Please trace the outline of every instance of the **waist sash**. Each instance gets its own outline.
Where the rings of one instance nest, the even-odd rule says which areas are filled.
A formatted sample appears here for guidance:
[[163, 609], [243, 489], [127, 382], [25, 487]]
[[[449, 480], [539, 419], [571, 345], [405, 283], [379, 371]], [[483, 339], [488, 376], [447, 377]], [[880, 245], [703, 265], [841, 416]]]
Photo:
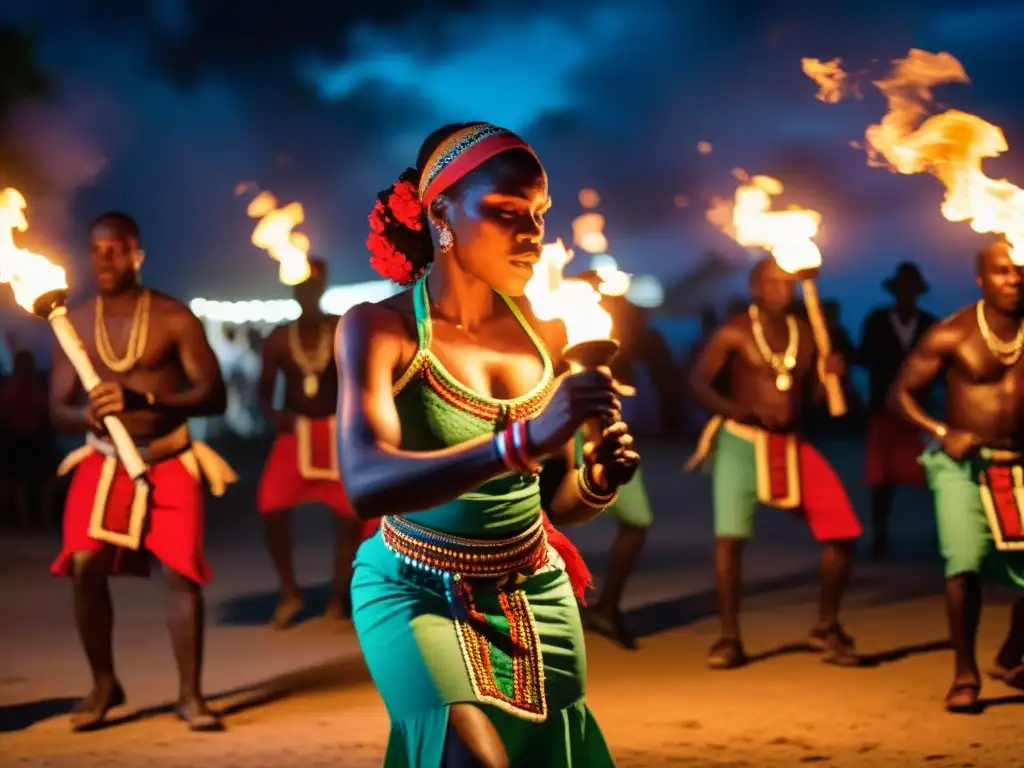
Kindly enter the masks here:
[[[95, 492], [88, 534], [91, 538], [134, 551], [140, 549], [149, 503], [149, 483], [144, 481], [135, 482], [127, 525], [112, 528], [107, 525], [107, 507], [119, 463], [115, 446], [110, 442], [92, 433], [87, 433], [85, 445], [69, 453], [58, 467], [57, 474], [61, 476], [68, 474], [79, 464], [94, 453], [99, 453], [105, 457]], [[192, 440], [185, 423], [168, 434], [157, 438], [144, 446], [138, 446], [141, 457], [150, 466], [176, 457], [197, 482], [205, 478], [214, 496], [222, 496], [227, 486], [237, 481], [237, 475], [224, 459], [205, 443]]]
[[1013, 451], [982, 449], [980, 457], [972, 461], [972, 470], [977, 478], [983, 506], [996, 548], [1005, 551], [1024, 551], [1024, 454]]
[[701, 464], [713, 459], [715, 439], [722, 428], [737, 437], [753, 444], [754, 449], [757, 495], [759, 503], [782, 509], [795, 509], [802, 505], [799, 457], [799, 439], [796, 434], [770, 432], [762, 428], [741, 423], [716, 415], [707, 424], [699, 437], [697, 448], [686, 463], [685, 468], [691, 470]]
[[[546, 534], [541, 517], [523, 533], [511, 538], [498, 540], [477, 540], [437, 532], [396, 516], [386, 516], [380, 521], [384, 544], [405, 563], [442, 579], [468, 675], [477, 699], [527, 721], [542, 722], [548, 718], [540, 637], [526, 594], [520, 587], [526, 576], [544, 566], [548, 562]], [[501, 614], [492, 618], [478, 607], [472, 583], [487, 579], [497, 580], [498, 598]], [[496, 645], [490, 640], [497, 634], [507, 636], [509, 643]]]
[[299, 415], [295, 417], [294, 432], [297, 442], [299, 473], [302, 478], [308, 480], [321, 480], [340, 481], [336, 432], [336, 417], [317, 419]]

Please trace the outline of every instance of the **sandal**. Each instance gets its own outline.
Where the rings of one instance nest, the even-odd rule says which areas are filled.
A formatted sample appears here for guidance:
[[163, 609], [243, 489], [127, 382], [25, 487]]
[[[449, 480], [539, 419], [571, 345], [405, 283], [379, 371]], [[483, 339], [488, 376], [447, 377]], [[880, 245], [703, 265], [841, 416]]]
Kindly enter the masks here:
[[747, 664], [749, 659], [740, 641], [736, 639], [723, 639], [716, 642], [709, 650], [707, 666], [712, 669], [724, 670], [738, 668]]
[[823, 652], [823, 662], [843, 667], [856, 667], [861, 665], [861, 658], [855, 651], [855, 640], [845, 632], [838, 622], [829, 627], [812, 629], [808, 638], [808, 643], [812, 649]]
[[949, 713], [972, 714], [979, 712], [978, 701], [981, 687], [978, 683], [954, 683], [947, 693], [944, 703], [945, 708]]

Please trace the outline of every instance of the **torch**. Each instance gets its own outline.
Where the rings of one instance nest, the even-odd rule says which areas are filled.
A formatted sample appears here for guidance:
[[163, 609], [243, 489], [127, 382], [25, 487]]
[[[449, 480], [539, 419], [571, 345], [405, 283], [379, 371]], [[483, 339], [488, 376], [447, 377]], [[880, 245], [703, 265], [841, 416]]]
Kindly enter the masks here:
[[[808, 317], [821, 362], [831, 354], [831, 342], [823, 315], [815, 280], [822, 263], [821, 253], [812, 238], [817, 235], [821, 217], [818, 212], [793, 206], [783, 210], [771, 210], [771, 197], [782, 192], [783, 186], [777, 179], [756, 174], [737, 189], [729, 212], [727, 200], [715, 199], [707, 215], [707, 219], [718, 226], [743, 246], [765, 248], [782, 269], [800, 280]], [[819, 369], [830, 415], [837, 417], [846, 413], [847, 407], [838, 376]]]
[[[541, 256], [525, 292], [535, 316], [543, 320], [562, 320], [566, 329], [567, 343], [561, 354], [574, 372], [608, 367], [620, 348], [619, 342], [611, 338], [612, 320], [609, 314], [601, 305], [601, 293], [584, 280], [564, 279], [562, 272], [573, 254], [559, 240], [543, 247]], [[606, 425], [595, 419], [584, 424], [584, 438], [589, 441], [598, 440]]]
[[[800, 278], [804, 301], [813, 336], [821, 360], [827, 359], [831, 353], [831, 341], [822, 311], [816, 283], [816, 275], [821, 262], [820, 254], [813, 243], [809, 243], [817, 255], [818, 265], [807, 266], [806, 260], [802, 265], [796, 258], [796, 254], [790, 253], [783, 255], [772, 253], [781, 269]], [[825, 390], [828, 409], [831, 416], [836, 417], [843, 415], [848, 411], [840, 380], [836, 374], [822, 371], [822, 382]]]
[[[13, 242], [13, 230], [25, 231], [28, 225], [24, 215], [26, 203], [21, 193], [11, 187], [0, 192], [0, 282], [10, 283], [16, 303], [31, 313], [48, 321], [58, 342], [74, 368], [84, 389], [89, 392], [100, 383], [100, 379], [77, 333], [67, 317], [66, 303], [68, 292], [64, 270], [50, 262], [44, 256], [16, 247]], [[137, 483], [145, 483], [147, 467], [132, 439], [121, 421], [114, 416], [106, 416], [103, 423], [129, 476]]]

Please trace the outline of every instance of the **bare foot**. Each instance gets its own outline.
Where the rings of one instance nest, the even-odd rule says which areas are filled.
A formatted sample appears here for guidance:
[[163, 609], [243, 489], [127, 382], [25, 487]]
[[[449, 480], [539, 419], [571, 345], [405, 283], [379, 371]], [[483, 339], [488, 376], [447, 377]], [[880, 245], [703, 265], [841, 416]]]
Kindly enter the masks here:
[[945, 708], [948, 712], [962, 714], [977, 714], [980, 710], [978, 702], [981, 685], [976, 677], [972, 678], [956, 679], [947, 693], [944, 703]]
[[585, 628], [612, 640], [627, 650], [638, 650], [639, 646], [626, 625], [620, 612], [614, 609], [607, 609], [600, 606], [595, 606], [583, 612], [583, 620]]
[[341, 600], [333, 599], [326, 606], [323, 616], [329, 621], [346, 621], [351, 619], [351, 612]]
[[276, 607], [270, 621], [270, 626], [277, 630], [281, 630], [291, 627], [296, 616], [301, 612], [303, 605], [301, 598], [295, 597], [293, 598], [283, 598]]
[[813, 649], [821, 651], [823, 655], [822, 660], [826, 663], [844, 667], [855, 667], [860, 666], [861, 660], [855, 649], [855, 640], [845, 632], [840, 624], [835, 623], [829, 626], [818, 626], [811, 630], [808, 639], [808, 643]]
[[179, 701], [175, 707], [175, 713], [177, 717], [186, 723], [191, 731], [203, 732], [222, 731], [224, 727], [217, 715], [210, 710], [204, 699], [197, 697], [193, 697], [185, 701]]
[[710, 647], [706, 665], [711, 669], [721, 670], [734, 669], [744, 666], [748, 663], [749, 659], [740, 640], [729, 638], [722, 638]]
[[1011, 687], [1024, 691], [1024, 663], [1018, 665], [1014, 667], [1008, 668], [1003, 666], [997, 662], [988, 673], [991, 678], [999, 681]]
[[126, 700], [124, 692], [119, 682], [112, 680], [108, 682], [96, 683], [89, 694], [78, 702], [73, 707], [70, 720], [73, 730], [77, 732], [89, 731], [100, 727], [104, 722], [107, 714], [110, 710], [122, 706]]

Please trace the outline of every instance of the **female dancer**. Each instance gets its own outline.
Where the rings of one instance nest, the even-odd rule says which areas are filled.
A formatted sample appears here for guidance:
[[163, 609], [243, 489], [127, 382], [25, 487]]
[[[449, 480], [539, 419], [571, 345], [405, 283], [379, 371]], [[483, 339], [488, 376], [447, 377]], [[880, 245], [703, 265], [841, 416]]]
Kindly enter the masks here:
[[614, 382], [606, 372], [593, 371], [554, 378], [550, 351], [563, 349], [565, 328], [539, 323], [521, 298], [541, 250], [544, 214], [550, 206], [546, 174], [531, 148], [513, 133], [485, 123], [448, 125], [426, 138], [415, 167], [380, 195], [370, 218], [371, 263], [384, 275], [413, 288], [381, 303], [354, 306], [343, 320], [337, 345], [341, 388], [339, 452], [350, 500], [361, 518], [382, 517], [379, 532], [358, 551], [352, 585], [353, 618], [365, 658], [392, 721], [385, 766], [531, 766], [604, 768], [614, 763], [584, 699], [586, 662], [578, 606], [563, 557], [541, 511], [537, 474], [541, 458], [561, 451], [583, 422], [596, 417], [608, 425], [600, 440], [587, 446], [585, 465], [562, 484], [549, 511], [556, 523], [584, 523], [614, 501], [617, 487], [631, 479], [639, 460], [623, 422]]

